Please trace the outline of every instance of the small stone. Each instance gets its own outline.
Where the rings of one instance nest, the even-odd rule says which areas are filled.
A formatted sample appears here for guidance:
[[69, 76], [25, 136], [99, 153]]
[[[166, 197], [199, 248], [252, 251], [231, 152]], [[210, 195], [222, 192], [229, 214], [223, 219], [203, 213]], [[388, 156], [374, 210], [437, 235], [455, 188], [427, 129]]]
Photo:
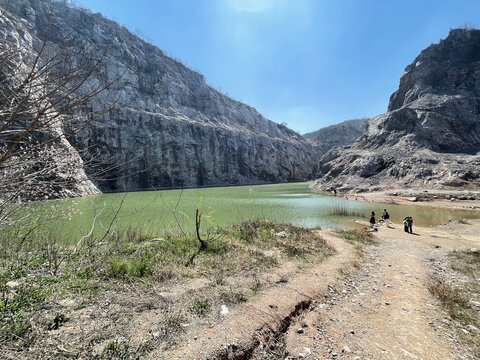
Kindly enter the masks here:
[[470, 324], [466, 326], [467, 329], [472, 332], [478, 332], [479, 330], [478, 328], [473, 325]]
[[192, 339], [197, 340], [198, 338], [198, 336], [194, 336], [194, 338]]
[[298, 357], [301, 358], [306, 358], [311, 354], [311, 350], [307, 347], [303, 347], [305, 348], [300, 352]]
[[355, 332], [356, 331], [352, 330], [351, 329], [350, 334], [355, 334]]
[[471, 333], [467, 330], [462, 328], [461, 330], [464, 334], [468, 335]]
[[351, 352], [350, 348], [346, 345], [344, 347], [343, 345], [342, 352], [343, 353], [351, 353]]
[[480, 250], [476, 248], [472, 248], [471, 247], [470, 252], [474, 253], [478, 253], [479, 251]]
[[221, 305], [221, 309], [220, 313], [222, 316], [226, 316], [229, 312], [228, 307], [225, 305]]
[[297, 331], [297, 333], [301, 334], [304, 333], [304, 329], [302, 328], [298, 328]]
[[155, 332], [153, 333], [152, 334], [153, 338], [155, 338], [159, 337], [160, 333], [161, 332]]
[[19, 283], [16, 281], [8, 281], [6, 284], [7, 287], [14, 288], [19, 286]]
[[480, 302], [472, 300], [470, 301], [474, 306], [479, 307], [480, 307]]
[[282, 231], [280, 232], [275, 234], [276, 237], [285, 238], [287, 237], [284, 231]]

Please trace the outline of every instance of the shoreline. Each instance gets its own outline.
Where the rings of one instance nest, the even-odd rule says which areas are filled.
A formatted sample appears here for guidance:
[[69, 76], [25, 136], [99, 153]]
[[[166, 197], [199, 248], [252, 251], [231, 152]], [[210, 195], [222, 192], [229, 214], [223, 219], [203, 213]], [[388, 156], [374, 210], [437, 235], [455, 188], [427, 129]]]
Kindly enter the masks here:
[[[390, 190], [351, 194], [349, 193], [336, 195], [349, 200], [355, 200], [367, 202], [375, 202], [389, 204], [424, 206], [434, 208], [455, 209], [477, 211], [480, 213], [480, 191], [468, 192], [468, 194], [474, 193], [475, 200], [465, 199], [467, 200], [460, 200], [468, 196], [466, 191], [451, 191], [447, 190], [441, 191], [437, 190], [433, 191], [423, 190], [409, 190], [398, 190]], [[453, 198], [455, 200], [449, 200]]]

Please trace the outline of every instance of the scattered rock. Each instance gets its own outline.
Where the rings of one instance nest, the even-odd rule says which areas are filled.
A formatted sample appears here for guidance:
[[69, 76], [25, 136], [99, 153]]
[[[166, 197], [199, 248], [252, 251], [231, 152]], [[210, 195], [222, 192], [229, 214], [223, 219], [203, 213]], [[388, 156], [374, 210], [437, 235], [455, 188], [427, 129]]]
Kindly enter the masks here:
[[480, 302], [472, 300], [470, 301], [471, 303], [472, 304], [477, 307], [480, 307]]
[[343, 345], [342, 352], [343, 353], [351, 353], [351, 352], [350, 348], [346, 345], [344, 347]]
[[299, 355], [299, 358], [305, 358], [309, 356], [310, 354], [311, 356], [311, 352], [310, 348], [306, 347], [305, 346], [301, 353], [300, 351]]
[[413, 202], [417, 202], [418, 200], [418, 198], [416, 197], [411, 197], [407, 198], [408, 201]]
[[275, 236], [282, 238], [286, 238], [287, 237], [284, 231], [282, 231], [280, 232], [275, 234]]
[[304, 333], [304, 329], [302, 328], [298, 328], [297, 331], [297, 333], [302, 334]]
[[20, 285], [19, 282], [15, 281], [8, 281], [6, 284], [7, 287], [14, 288], [19, 286]]
[[479, 330], [478, 328], [473, 325], [470, 324], [465, 327], [471, 332], [478, 332]]
[[227, 306], [225, 305], [221, 305], [221, 308], [220, 315], [225, 316], [229, 313], [229, 310]]

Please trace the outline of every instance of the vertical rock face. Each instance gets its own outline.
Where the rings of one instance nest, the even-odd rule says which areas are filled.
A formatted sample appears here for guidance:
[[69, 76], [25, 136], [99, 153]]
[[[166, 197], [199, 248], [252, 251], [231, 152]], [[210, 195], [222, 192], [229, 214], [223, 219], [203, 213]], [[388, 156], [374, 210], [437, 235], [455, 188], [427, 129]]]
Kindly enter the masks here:
[[365, 132], [368, 120], [366, 117], [362, 119], [356, 119], [347, 121], [320, 129], [314, 132], [304, 134], [303, 137], [316, 148], [319, 154], [323, 155], [335, 146], [344, 146], [353, 144]]
[[450, 31], [447, 38], [423, 50], [411, 64], [407, 66], [400, 80], [399, 88], [390, 98], [387, 113], [380, 115], [369, 120], [365, 134], [349, 148], [334, 148], [322, 158], [319, 164], [318, 180], [315, 185], [319, 188], [333, 186], [349, 190], [360, 191], [370, 189], [383, 189], [393, 187], [447, 187], [452, 186], [479, 187], [480, 181], [480, 30], [470, 29], [455, 29]]
[[[164, 54], [161, 50], [130, 33], [126, 28], [89, 11], [46, 0], [0, 0], [0, 6], [17, 18], [19, 31], [29, 33], [31, 37], [44, 38], [59, 46], [70, 46], [73, 53], [82, 46], [94, 46], [97, 55], [106, 49], [107, 55], [100, 68], [87, 80], [92, 87], [120, 77], [108, 89], [77, 110], [79, 119], [86, 118], [91, 110], [98, 110], [107, 103], [116, 102], [115, 108], [80, 132], [71, 143], [87, 160], [95, 159], [101, 168], [109, 168], [109, 179], [96, 182], [102, 191], [149, 189], [158, 187], [217, 185], [296, 181], [312, 178], [319, 156], [301, 136], [289, 129], [266, 119], [253, 108], [225, 96], [206, 84], [204, 77]], [[68, 45], [62, 40], [69, 33]], [[87, 168], [87, 173], [92, 174], [95, 170]]]

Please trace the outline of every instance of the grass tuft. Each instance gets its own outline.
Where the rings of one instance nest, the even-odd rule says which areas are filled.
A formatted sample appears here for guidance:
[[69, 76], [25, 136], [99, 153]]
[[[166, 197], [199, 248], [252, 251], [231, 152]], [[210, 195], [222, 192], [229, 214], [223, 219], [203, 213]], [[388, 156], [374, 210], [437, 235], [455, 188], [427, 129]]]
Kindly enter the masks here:
[[[454, 327], [458, 330], [462, 328], [469, 331], [469, 327], [480, 329], [480, 313], [477, 308], [473, 305], [472, 301], [480, 302], [480, 283], [478, 280], [480, 277], [480, 255], [478, 252], [464, 251], [456, 251], [451, 254], [451, 260], [450, 265], [452, 269], [466, 276], [466, 281], [457, 281], [450, 283], [445, 280], [438, 277], [432, 277], [428, 289], [430, 293], [438, 299], [442, 307], [447, 311], [449, 316], [458, 324]], [[468, 336], [463, 332], [459, 331], [460, 337], [472, 347], [474, 355], [480, 358], [480, 333], [478, 330], [470, 331]]]
[[360, 230], [339, 230], [334, 232], [337, 233], [337, 234], [348, 242], [352, 244], [357, 244], [370, 245], [375, 244], [377, 243], [374, 235], [371, 233], [363, 229]]

